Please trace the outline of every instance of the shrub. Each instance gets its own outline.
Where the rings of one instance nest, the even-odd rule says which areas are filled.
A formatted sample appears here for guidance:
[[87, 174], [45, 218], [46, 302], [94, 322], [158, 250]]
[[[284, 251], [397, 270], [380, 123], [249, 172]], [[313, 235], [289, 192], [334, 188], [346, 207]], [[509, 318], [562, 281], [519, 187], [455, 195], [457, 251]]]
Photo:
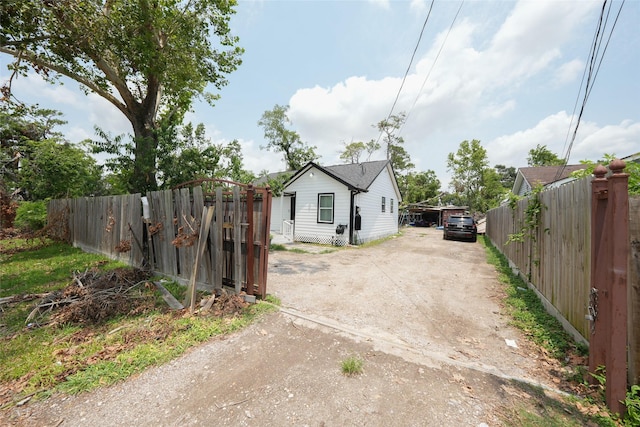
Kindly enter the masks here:
[[37, 201], [35, 202], [21, 202], [17, 210], [14, 224], [16, 227], [26, 231], [34, 231], [42, 229], [46, 225], [47, 219], [47, 201]]

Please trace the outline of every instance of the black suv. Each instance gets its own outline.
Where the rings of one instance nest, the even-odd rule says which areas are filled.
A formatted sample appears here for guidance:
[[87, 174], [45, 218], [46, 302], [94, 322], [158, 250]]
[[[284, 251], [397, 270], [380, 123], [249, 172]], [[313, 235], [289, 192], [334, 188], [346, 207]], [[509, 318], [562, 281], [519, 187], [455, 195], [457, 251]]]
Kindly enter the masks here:
[[465, 215], [451, 215], [445, 222], [443, 232], [443, 239], [448, 240], [453, 238], [468, 239], [473, 242], [477, 242], [477, 226], [473, 217]]

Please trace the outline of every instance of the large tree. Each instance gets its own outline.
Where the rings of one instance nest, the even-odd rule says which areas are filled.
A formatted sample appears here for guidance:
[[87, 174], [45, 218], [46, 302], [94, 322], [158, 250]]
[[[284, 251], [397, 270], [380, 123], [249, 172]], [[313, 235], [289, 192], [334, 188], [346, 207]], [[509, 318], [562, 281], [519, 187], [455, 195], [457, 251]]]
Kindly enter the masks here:
[[461, 142], [457, 153], [449, 153], [447, 160], [447, 168], [452, 174], [452, 179], [450, 185], [454, 191], [460, 195], [462, 200], [472, 209], [476, 209], [479, 204], [483, 182], [483, 177], [484, 171], [488, 166], [488, 160], [486, 150], [481, 146], [480, 141], [475, 139], [470, 142], [466, 140]]
[[225, 77], [239, 66], [242, 49], [237, 46], [238, 39], [230, 34], [229, 22], [236, 1], [198, 0], [183, 2], [172, 0], [78, 0], [58, 1], [36, 0], [4, 0], [0, 17], [0, 52], [14, 57], [11, 78], [2, 88], [4, 97], [9, 98], [12, 79], [19, 74], [26, 74], [31, 67], [48, 81], [54, 81], [60, 74], [80, 83], [85, 91], [95, 93], [107, 100], [123, 113], [132, 125], [134, 136], [133, 162], [129, 183], [129, 191], [142, 192], [157, 188], [156, 166], [159, 120], [179, 123], [195, 97], [203, 94], [206, 101], [213, 102], [219, 95], [203, 92], [209, 83], [218, 90], [228, 82]]
[[380, 144], [375, 141], [377, 140], [371, 140], [367, 143], [361, 142], [362, 141], [353, 142], [346, 144], [344, 151], [340, 154], [340, 158], [346, 162], [344, 163], [360, 163], [361, 155], [362, 157], [366, 151], [367, 155], [367, 160], [368, 162], [372, 154], [380, 148]]
[[55, 128], [65, 123], [60, 117], [61, 113], [54, 110], [41, 109], [36, 106], [29, 107], [21, 105], [0, 104], [0, 198], [4, 208], [11, 203], [11, 198], [21, 197], [26, 200], [41, 200], [49, 198], [72, 197], [100, 194], [103, 189], [101, 182], [101, 170], [93, 158], [80, 148], [68, 143]]
[[433, 170], [429, 170], [424, 172], [411, 172], [402, 178], [399, 183], [403, 197], [403, 202], [408, 204], [426, 201], [430, 201], [436, 198], [440, 192], [440, 186], [441, 184]]
[[544, 166], [556, 166], [561, 165], [564, 163], [563, 159], [559, 158], [556, 154], [549, 150], [546, 145], [542, 145], [538, 144], [535, 149], [531, 149], [528, 154], [527, 161], [528, 165], [533, 167]]
[[282, 106], [276, 104], [272, 110], [265, 111], [257, 124], [264, 129], [264, 137], [267, 141], [267, 145], [262, 147], [269, 151], [278, 152], [282, 153], [288, 170], [298, 170], [308, 162], [317, 160], [319, 157], [315, 151], [316, 147], [308, 145], [302, 141], [298, 133], [288, 128], [291, 122], [287, 114], [289, 106]]
[[516, 167], [508, 167], [504, 165], [498, 164], [494, 168], [497, 173], [498, 173], [501, 184], [504, 188], [508, 189], [512, 189], [517, 174]]
[[406, 119], [406, 114], [402, 112], [396, 115], [392, 115], [374, 125], [381, 133], [383, 145], [386, 153], [387, 160], [390, 160], [396, 174], [401, 175], [416, 166], [411, 161], [410, 156], [403, 146], [405, 140], [398, 134]]

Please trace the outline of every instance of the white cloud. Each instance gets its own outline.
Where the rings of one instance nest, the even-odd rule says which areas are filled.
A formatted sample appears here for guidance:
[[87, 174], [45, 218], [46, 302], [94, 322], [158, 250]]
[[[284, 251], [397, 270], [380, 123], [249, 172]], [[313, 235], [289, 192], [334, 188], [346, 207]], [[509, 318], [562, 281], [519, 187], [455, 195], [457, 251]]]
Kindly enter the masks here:
[[[444, 174], [447, 153], [455, 151], [450, 135], [467, 135], [454, 142], [483, 136], [475, 134], [494, 126], [506, 126], [499, 120], [519, 114], [527, 114], [527, 99], [521, 97], [521, 90], [536, 91], [536, 86], [567, 83], [577, 78], [580, 61], [574, 60], [562, 63], [563, 50], [585, 22], [585, 17], [598, 5], [594, 2], [582, 3], [578, 9], [575, 2], [546, 2], [525, 1], [516, 3], [504, 21], [491, 30], [487, 23], [470, 17], [460, 19], [452, 29], [440, 54], [436, 59], [447, 34], [448, 26], [431, 40], [431, 45], [416, 63], [415, 70], [408, 75], [394, 112], [410, 112], [409, 119], [402, 131], [406, 146], [419, 168], [436, 170], [439, 176]], [[372, 125], [387, 116], [400, 86], [403, 67], [399, 65], [397, 76], [374, 80], [363, 76], [352, 76], [330, 87], [316, 87], [297, 90], [290, 100], [290, 116], [295, 128], [306, 142], [317, 146], [325, 164], [339, 163], [338, 155], [344, 141], [377, 139], [378, 135]], [[563, 112], [545, 118], [533, 128], [495, 139], [491, 143], [492, 164], [522, 165], [529, 149], [540, 143], [561, 154], [568, 126], [568, 116]], [[446, 144], [440, 140], [444, 135], [449, 135]]]
[[104, 131], [112, 133], [113, 135], [128, 134], [133, 134], [133, 130], [132, 126], [123, 113], [110, 103], [103, 98], [96, 94], [92, 93], [85, 97], [83, 102], [87, 117], [88, 123], [91, 123], [100, 128]]
[[427, 8], [426, 1], [427, 0], [411, 0], [410, 5], [410, 9], [416, 13], [421, 14], [425, 12]]
[[565, 63], [558, 67], [553, 78], [553, 82], [555, 86], [561, 86], [565, 84], [576, 80], [581, 74], [584, 70], [584, 62], [580, 60], [576, 59]]
[[563, 146], [571, 118], [566, 112], [562, 111], [544, 118], [537, 123], [534, 127], [499, 137], [488, 143], [486, 147], [491, 165], [500, 164], [517, 167], [521, 167], [526, 166], [526, 160], [529, 151], [538, 145], [545, 146], [550, 150], [560, 156], [563, 156]]
[[[81, 106], [81, 99], [83, 95], [76, 90], [77, 86], [69, 86], [75, 83], [69, 82], [65, 85], [47, 83], [38, 73], [30, 72], [25, 76], [17, 76], [12, 83], [12, 92], [17, 95], [20, 100], [24, 99], [35, 98], [42, 108], [50, 108], [51, 105], [56, 104], [73, 107], [77, 108]], [[1, 75], [0, 80], [4, 82], [8, 80], [8, 76]]]
[[[488, 143], [486, 147], [491, 165], [501, 164], [509, 166], [520, 167], [526, 166], [526, 160], [529, 150], [534, 149], [537, 145], [545, 146], [560, 157], [564, 157], [573, 134], [567, 135], [571, 118], [566, 112], [562, 111], [544, 118], [531, 128], [499, 137]], [[593, 122], [585, 121], [581, 122], [569, 158], [569, 164], [575, 164], [584, 159], [595, 161], [602, 158], [604, 154], [615, 154], [622, 157], [635, 153], [640, 149], [640, 123], [626, 120], [619, 124], [600, 126]]]
[[368, 0], [369, 2], [374, 4], [375, 5], [384, 9], [390, 9], [390, 0]]

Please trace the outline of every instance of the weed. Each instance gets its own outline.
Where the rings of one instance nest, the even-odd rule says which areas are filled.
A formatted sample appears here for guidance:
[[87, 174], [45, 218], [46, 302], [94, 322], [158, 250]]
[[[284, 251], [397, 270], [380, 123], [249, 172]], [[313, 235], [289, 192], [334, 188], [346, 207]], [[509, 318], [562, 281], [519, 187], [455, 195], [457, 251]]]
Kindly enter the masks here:
[[361, 374], [363, 371], [364, 361], [360, 358], [356, 356], [350, 356], [341, 362], [341, 367], [342, 373], [348, 376], [353, 376]]
[[[278, 298], [267, 297], [271, 304], [253, 304], [232, 317], [218, 317], [202, 315], [183, 316], [181, 312], [169, 311], [161, 298], [157, 296], [155, 308], [136, 316], [119, 316], [97, 325], [61, 325], [57, 327], [26, 327], [25, 321], [35, 302], [30, 299], [3, 304], [0, 353], [0, 385], [16, 391], [14, 395], [0, 395], [0, 407], [10, 405], [24, 395], [32, 394], [41, 399], [57, 390], [72, 393], [78, 393], [122, 380], [151, 366], [166, 362], [216, 335], [229, 333], [244, 327], [263, 314], [277, 310]], [[14, 240], [3, 240], [0, 249], [0, 296], [33, 295], [63, 289], [69, 282], [73, 271], [83, 271], [89, 268], [109, 270], [123, 265], [96, 255], [88, 254], [64, 244], [50, 241], [44, 242]], [[179, 300], [186, 289], [174, 282], [162, 283]]]
[[624, 403], [626, 407], [626, 415], [624, 419], [624, 425], [629, 427], [634, 426], [640, 426], [640, 385], [633, 385], [626, 395]]
[[563, 329], [561, 323], [547, 312], [540, 300], [533, 290], [529, 289], [524, 281], [512, 271], [507, 260], [491, 243], [487, 237], [483, 239], [487, 252], [488, 262], [497, 268], [499, 281], [505, 285], [506, 299], [504, 300], [512, 317], [511, 323], [531, 337], [534, 342], [547, 350], [556, 359], [563, 360], [569, 351], [577, 348], [569, 334]]

